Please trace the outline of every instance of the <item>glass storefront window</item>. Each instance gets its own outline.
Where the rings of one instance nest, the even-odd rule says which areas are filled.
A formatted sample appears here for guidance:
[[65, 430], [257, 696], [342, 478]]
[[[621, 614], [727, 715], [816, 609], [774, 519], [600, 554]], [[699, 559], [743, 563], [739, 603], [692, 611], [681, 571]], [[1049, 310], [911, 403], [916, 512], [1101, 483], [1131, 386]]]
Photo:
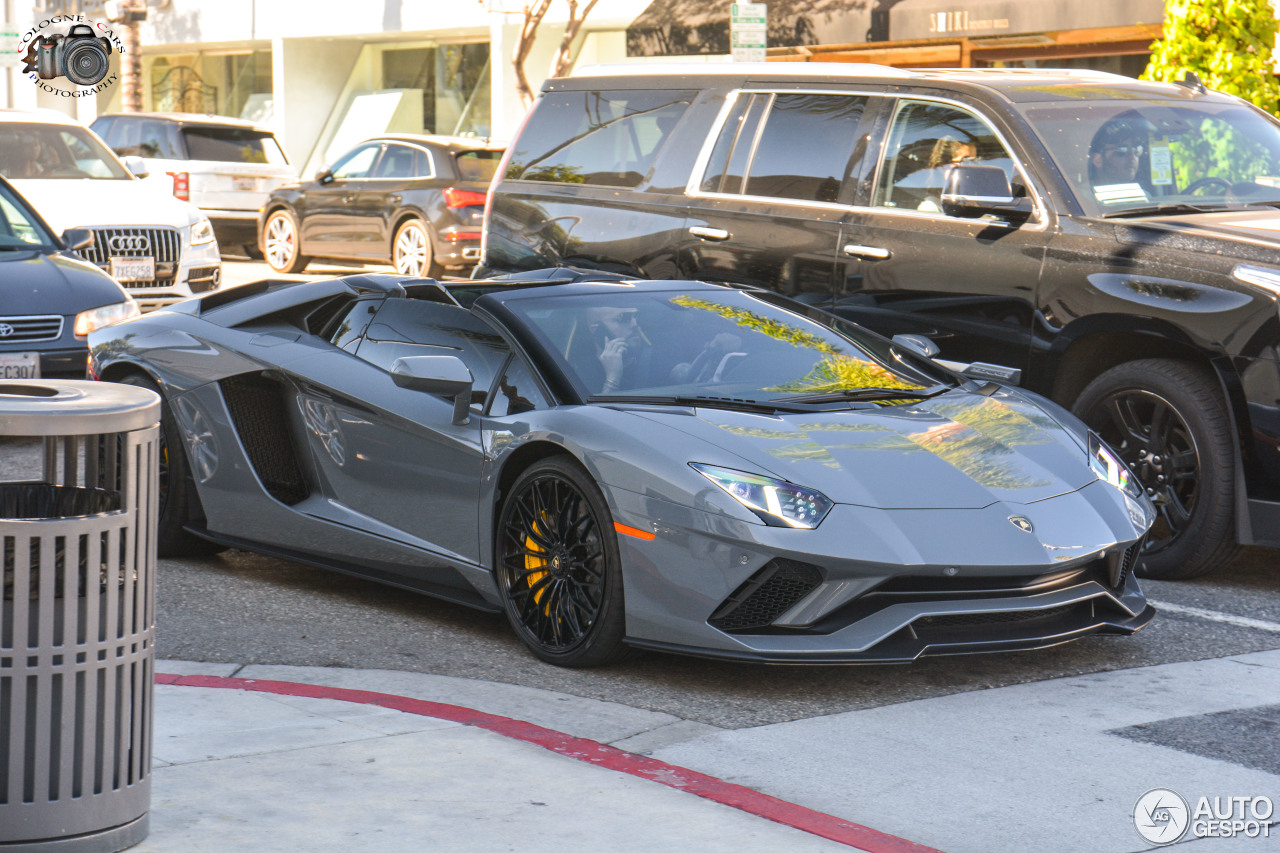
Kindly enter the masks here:
[[489, 45], [485, 43], [385, 49], [382, 53], [382, 72], [381, 89], [419, 89], [422, 93], [423, 132], [450, 135], [469, 135], [488, 136], [491, 128], [489, 100]]
[[271, 118], [272, 80], [272, 52], [268, 50], [160, 56], [149, 62], [150, 110], [204, 113], [241, 118], [257, 122], [266, 122]]

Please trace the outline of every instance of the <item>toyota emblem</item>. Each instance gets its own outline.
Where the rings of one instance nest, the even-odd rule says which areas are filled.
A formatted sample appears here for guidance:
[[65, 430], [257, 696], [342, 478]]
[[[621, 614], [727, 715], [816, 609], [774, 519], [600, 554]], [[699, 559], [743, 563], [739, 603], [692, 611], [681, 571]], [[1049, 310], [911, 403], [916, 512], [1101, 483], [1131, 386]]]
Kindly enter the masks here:
[[119, 235], [110, 237], [108, 245], [111, 252], [142, 251], [147, 251], [151, 247], [149, 238], [144, 235], [130, 236]]
[[0, 323], [0, 338], [4, 337], [8, 337], [14, 334], [16, 330], [15, 327], [7, 323]]
[[1009, 521], [1021, 530], [1028, 533], [1032, 533], [1034, 529], [1032, 522], [1024, 516], [1010, 516]]

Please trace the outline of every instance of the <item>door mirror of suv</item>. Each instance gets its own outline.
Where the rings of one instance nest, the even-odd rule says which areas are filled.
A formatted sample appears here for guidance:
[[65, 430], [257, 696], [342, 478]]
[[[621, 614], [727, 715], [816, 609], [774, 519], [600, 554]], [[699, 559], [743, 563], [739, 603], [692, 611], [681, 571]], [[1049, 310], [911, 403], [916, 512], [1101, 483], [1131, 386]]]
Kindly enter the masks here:
[[441, 355], [437, 356], [413, 356], [396, 359], [391, 368], [392, 379], [397, 386], [451, 398], [454, 404], [453, 423], [458, 425], [467, 423], [474, 381], [472, 374], [461, 359], [455, 356]]
[[314, 177], [316, 181], [322, 185], [330, 183], [334, 180], [332, 169], [326, 165], [316, 172]]
[[988, 215], [1012, 221], [1020, 222], [1030, 218], [1034, 208], [1030, 197], [1015, 197], [1009, 180], [1004, 170], [997, 166], [959, 164], [948, 170], [942, 197], [942, 211], [950, 216], [966, 218], [977, 218]]
[[64, 231], [61, 235], [61, 239], [68, 249], [77, 250], [91, 245], [94, 241], [94, 234], [92, 230], [85, 228], [72, 228]]
[[145, 161], [142, 157], [130, 155], [123, 158], [124, 165], [134, 176], [140, 179], [148, 177], [150, 173]]

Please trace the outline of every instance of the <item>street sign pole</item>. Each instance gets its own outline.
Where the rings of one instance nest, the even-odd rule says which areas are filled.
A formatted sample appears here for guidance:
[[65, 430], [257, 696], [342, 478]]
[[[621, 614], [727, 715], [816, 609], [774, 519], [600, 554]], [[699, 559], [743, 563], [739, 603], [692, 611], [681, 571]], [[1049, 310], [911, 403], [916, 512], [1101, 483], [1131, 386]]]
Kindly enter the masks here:
[[766, 59], [767, 6], [763, 3], [732, 3], [730, 19], [731, 33], [731, 53], [734, 61], [762, 62]]

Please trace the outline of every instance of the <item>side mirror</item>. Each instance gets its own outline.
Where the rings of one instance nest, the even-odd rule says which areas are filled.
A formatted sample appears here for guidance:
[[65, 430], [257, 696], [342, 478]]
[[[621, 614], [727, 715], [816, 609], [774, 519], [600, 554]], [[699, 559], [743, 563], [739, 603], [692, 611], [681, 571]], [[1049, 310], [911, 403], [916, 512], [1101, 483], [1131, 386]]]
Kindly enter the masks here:
[[94, 239], [94, 235], [92, 230], [84, 228], [72, 228], [64, 231], [61, 235], [61, 239], [68, 249], [77, 250], [92, 245]]
[[948, 169], [941, 200], [943, 212], [950, 216], [966, 218], [978, 218], [988, 215], [1020, 223], [1032, 215], [1034, 207], [1030, 197], [1015, 197], [1007, 175], [1001, 167], [969, 164], [958, 164]]
[[892, 337], [892, 342], [923, 357], [931, 359], [940, 353], [940, 348], [932, 340], [925, 336], [912, 334], [899, 334]]
[[144, 159], [140, 157], [131, 155], [125, 157], [123, 161], [128, 171], [138, 178], [141, 179], [148, 177], [150, 172]]
[[467, 424], [472, 389], [474, 382], [473, 376], [462, 360], [455, 356], [440, 355], [436, 356], [415, 356], [399, 358], [392, 364], [391, 373], [394, 382], [397, 386], [451, 398], [454, 404], [453, 423], [457, 425]]
[[322, 185], [332, 183], [334, 179], [332, 169], [326, 166], [318, 170], [315, 174], [314, 179]]

